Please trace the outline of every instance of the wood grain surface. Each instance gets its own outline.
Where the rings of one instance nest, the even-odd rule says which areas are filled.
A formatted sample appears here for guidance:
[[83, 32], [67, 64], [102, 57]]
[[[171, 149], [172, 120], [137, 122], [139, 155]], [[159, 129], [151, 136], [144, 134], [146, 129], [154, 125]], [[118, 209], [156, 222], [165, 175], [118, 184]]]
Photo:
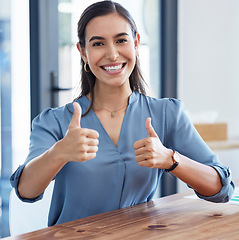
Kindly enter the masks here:
[[5, 239], [12, 240], [32, 240], [65, 239], [69, 240], [74, 239], [93, 239], [116, 240], [142, 239], [146, 240], [161, 239], [221, 239], [239, 239], [239, 205], [215, 203], [207, 202], [203, 200], [184, 198], [183, 194], [176, 194], [170, 196], [134, 206], [105, 213], [50, 227], [30, 233], [9, 237]]

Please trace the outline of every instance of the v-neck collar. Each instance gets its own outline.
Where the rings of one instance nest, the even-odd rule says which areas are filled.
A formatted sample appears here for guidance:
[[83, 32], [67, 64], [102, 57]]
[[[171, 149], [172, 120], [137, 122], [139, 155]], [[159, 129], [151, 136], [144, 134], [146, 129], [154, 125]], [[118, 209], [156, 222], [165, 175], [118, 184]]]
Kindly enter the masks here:
[[[118, 152], [120, 144], [122, 132], [124, 131], [125, 119], [127, 119], [127, 113], [129, 110], [130, 105], [134, 103], [138, 98], [140, 93], [133, 91], [131, 95], [129, 97], [128, 105], [124, 116], [120, 131], [120, 133], [117, 146], [116, 146], [110, 137], [108, 133], [105, 129], [103, 125], [98, 117], [95, 112], [91, 109], [90, 113], [89, 114], [91, 113], [97, 121], [100, 126], [103, 130], [103, 131], [111, 143], [117, 150]], [[86, 108], [87, 109], [90, 103], [90, 100], [85, 96], [83, 96], [80, 101]]]

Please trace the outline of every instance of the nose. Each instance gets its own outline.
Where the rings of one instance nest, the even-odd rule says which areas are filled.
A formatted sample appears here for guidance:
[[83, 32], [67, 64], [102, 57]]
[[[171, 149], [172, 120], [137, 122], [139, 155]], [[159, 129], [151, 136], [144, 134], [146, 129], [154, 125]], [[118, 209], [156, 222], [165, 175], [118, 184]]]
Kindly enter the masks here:
[[112, 43], [111, 45], [109, 45], [107, 49], [106, 58], [111, 60], [112, 61], [116, 61], [116, 59], [117, 59], [119, 55], [118, 50]]

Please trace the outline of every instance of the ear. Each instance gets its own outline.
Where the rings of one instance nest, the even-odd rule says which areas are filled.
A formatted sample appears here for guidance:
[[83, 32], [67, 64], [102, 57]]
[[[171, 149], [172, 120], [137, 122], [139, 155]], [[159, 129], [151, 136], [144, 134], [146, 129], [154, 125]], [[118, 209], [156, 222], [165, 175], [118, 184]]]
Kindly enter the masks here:
[[81, 47], [79, 41], [77, 44], [77, 48], [80, 53], [83, 60], [83, 61], [87, 63], [88, 62], [86, 54], [85, 49]]
[[138, 33], [136, 33], [135, 44], [135, 48], [137, 51], [140, 44], [140, 34]]

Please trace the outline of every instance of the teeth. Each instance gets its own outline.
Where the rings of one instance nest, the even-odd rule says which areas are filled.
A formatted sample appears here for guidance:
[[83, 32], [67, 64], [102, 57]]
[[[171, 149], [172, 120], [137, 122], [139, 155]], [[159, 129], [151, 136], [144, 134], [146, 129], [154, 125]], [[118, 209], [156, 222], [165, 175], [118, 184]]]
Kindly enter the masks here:
[[122, 64], [114, 66], [110, 66], [104, 67], [105, 70], [111, 72], [112, 71], [116, 71], [122, 68]]

